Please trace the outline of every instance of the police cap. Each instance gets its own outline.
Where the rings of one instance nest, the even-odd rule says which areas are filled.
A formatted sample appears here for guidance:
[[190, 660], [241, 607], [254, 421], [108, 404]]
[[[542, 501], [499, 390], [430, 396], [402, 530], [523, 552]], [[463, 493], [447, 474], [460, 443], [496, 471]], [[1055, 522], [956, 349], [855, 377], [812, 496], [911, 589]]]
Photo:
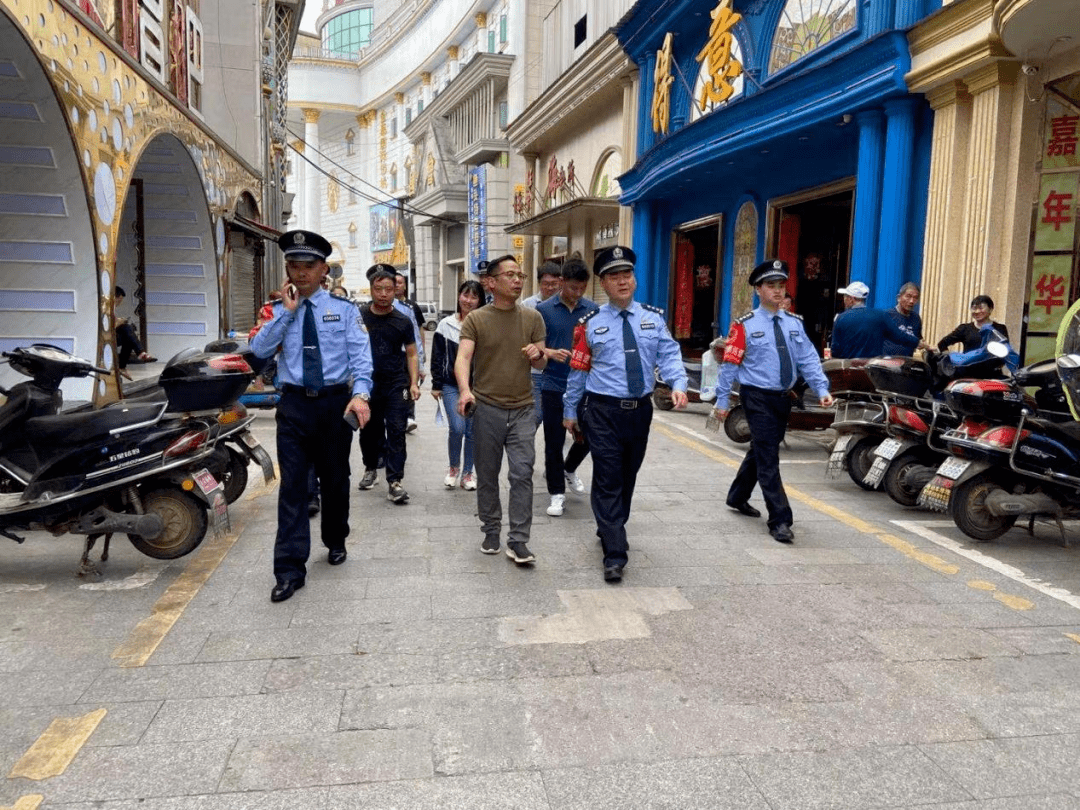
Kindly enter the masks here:
[[633, 269], [636, 263], [636, 255], [629, 247], [616, 246], [600, 250], [594, 262], [594, 272], [599, 278], [608, 273], [626, 269]]
[[377, 275], [387, 276], [393, 278], [397, 274], [397, 270], [392, 265], [384, 263], [378, 263], [371, 266], [366, 272], [366, 276], [370, 283]]
[[303, 261], [319, 260], [324, 261], [332, 253], [333, 249], [329, 241], [317, 233], [303, 230], [293, 230], [282, 234], [278, 240], [278, 245], [283, 251], [285, 258], [294, 260]]
[[748, 279], [750, 286], [757, 286], [766, 282], [774, 280], [781, 280], [786, 281], [789, 276], [789, 271], [787, 263], [778, 259], [774, 259], [763, 262], [756, 266], [750, 274]]

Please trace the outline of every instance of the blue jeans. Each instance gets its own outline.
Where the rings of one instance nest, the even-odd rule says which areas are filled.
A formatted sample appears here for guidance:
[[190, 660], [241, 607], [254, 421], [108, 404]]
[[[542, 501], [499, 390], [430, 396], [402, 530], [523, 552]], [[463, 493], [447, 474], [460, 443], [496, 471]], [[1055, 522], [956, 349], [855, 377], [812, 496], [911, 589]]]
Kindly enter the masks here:
[[[460, 468], [462, 476], [473, 471], [474, 461], [473, 419], [461, 416], [457, 411], [460, 393], [457, 387], [444, 385], [442, 389], [442, 401], [449, 428], [448, 446], [449, 462], [450, 467]], [[463, 442], [464, 444], [464, 465], [460, 466]]]

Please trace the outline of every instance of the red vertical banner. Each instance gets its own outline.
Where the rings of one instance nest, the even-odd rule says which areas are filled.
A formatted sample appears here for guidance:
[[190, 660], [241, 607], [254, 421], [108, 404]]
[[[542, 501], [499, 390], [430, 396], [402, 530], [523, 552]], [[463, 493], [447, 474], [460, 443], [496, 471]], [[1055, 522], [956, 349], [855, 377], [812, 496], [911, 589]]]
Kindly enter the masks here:
[[120, 24], [119, 37], [122, 47], [129, 55], [138, 60], [140, 56], [139, 51], [140, 16], [138, 0], [121, 0], [120, 7]]
[[169, 72], [171, 88], [174, 94], [182, 103], [186, 104], [188, 100], [187, 65], [188, 54], [186, 44], [186, 3], [181, 0], [172, 0], [169, 21]]
[[786, 290], [797, 300], [799, 253], [798, 249], [801, 231], [801, 217], [797, 215], [782, 213], [781, 218], [777, 243], [777, 258], [787, 263], [789, 268], [789, 277]]
[[673, 332], [676, 339], [690, 338], [693, 315], [694, 292], [693, 266], [695, 253], [692, 243], [687, 239], [679, 238], [676, 245], [675, 269]]

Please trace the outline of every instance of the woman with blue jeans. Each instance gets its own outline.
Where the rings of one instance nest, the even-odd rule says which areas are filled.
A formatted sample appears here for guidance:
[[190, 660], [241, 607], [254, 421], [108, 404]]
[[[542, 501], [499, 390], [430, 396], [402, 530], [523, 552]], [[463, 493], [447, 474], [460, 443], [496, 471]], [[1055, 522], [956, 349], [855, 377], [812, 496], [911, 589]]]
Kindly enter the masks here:
[[[457, 410], [459, 395], [454, 369], [460, 339], [461, 325], [468, 313], [480, 306], [484, 299], [484, 292], [481, 284], [473, 279], [462, 283], [458, 290], [456, 313], [441, 320], [433, 336], [431, 361], [432, 395], [437, 399], [442, 399], [449, 428], [448, 448], [449, 466], [444, 482], [445, 487], [453, 490], [459, 483], [464, 490], [476, 490], [476, 482], [473, 470], [474, 450], [472, 417], [462, 417]], [[465, 458], [462, 462], [462, 447]]]

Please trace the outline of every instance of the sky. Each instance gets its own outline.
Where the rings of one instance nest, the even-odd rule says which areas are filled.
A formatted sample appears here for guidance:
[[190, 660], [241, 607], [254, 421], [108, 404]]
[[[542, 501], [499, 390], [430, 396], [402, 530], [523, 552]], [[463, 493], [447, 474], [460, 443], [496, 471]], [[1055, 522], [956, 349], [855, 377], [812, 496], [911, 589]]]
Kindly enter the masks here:
[[316, 29], [316, 21], [322, 10], [322, 0], [306, 0], [305, 7], [301, 23], [301, 30], [308, 33], [315, 33]]

